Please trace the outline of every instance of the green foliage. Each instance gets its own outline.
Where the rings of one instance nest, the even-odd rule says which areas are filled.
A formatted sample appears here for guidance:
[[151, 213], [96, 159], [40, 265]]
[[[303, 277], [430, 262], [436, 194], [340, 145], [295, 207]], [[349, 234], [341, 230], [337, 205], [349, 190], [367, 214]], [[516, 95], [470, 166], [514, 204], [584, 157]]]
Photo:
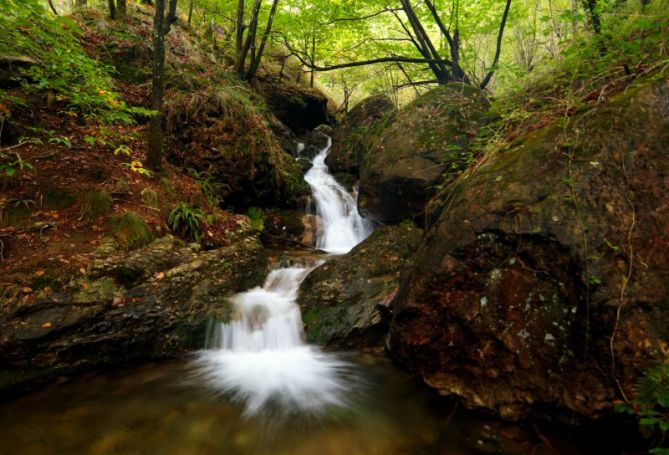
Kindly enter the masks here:
[[[660, 365], [652, 368], [645, 371], [643, 376], [637, 380], [634, 390], [635, 394], [634, 402], [629, 405], [624, 403], [616, 406], [616, 410], [620, 412], [626, 412], [639, 418], [639, 423], [642, 427], [646, 427], [654, 433], [662, 436], [663, 441], [669, 432], [669, 365]], [[650, 453], [664, 455], [669, 454], [669, 448], [654, 448]]]
[[219, 206], [222, 201], [220, 193], [224, 186], [224, 185], [216, 181], [210, 172], [206, 171], [200, 171], [190, 168], [189, 172], [196, 181], [203, 195], [211, 206]]
[[159, 205], [159, 201], [158, 194], [154, 189], [148, 187], [143, 189], [140, 193], [144, 204], [148, 207], [152, 208], [157, 209]]
[[53, 96], [54, 101], [65, 104], [65, 113], [73, 115], [82, 115], [86, 118], [103, 123], [132, 123], [134, 114], [144, 116], [151, 115], [152, 111], [141, 108], [128, 107], [121, 99], [120, 94], [116, 91], [110, 74], [116, 72], [112, 66], [104, 65], [88, 56], [81, 43], [82, 32], [76, 23], [70, 18], [53, 15], [44, 8], [43, 3], [37, 0], [0, 0], [0, 9], [3, 13], [0, 17], [0, 55], [27, 57], [34, 62], [22, 69], [20, 74], [24, 88], [31, 93], [40, 94], [47, 93]]
[[18, 170], [34, 170], [33, 166], [28, 162], [23, 160], [18, 153], [9, 154], [5, 154], [0, 151], [0, 176], [4, 175], [7, 177], [13, 177]]
[[544, 61], [534, 69], [532, 73], [523, 78], [516, 77], [495, 100], [492, 111], [498, 117], [497, 128], [491, 127], [484, 141], [490, 143], [496, 142], [494, 149], [504, 148], [505, 142], [490, 140], [501, 131], [508, 137], [514, 138], [551, 121], [567, 121], [570, 116], [577, 114], [623, 90], [642, 75], [652, 74], [656, 77], [663, 77], [661, 69], [669, 64], [669, 17], [666, 13], [666, 1], [653, 2], [640, 11], [636, 1], [619, 5], [615, 13], [604, 16], [601, 35], [579, 34], [563, 47], [558, 58]]
[[127, 212], [120, 214], [113, 215], [110, 221], [110, 232], [122, 248], [129, 250], [139, 248], [146, 245], [152, 240], [153, 236], [145, 222], [141, 216], [134, 212]]
[[172, 230], [179, 233], [184, 237], [191, 238], [198, 242], [200, 241], [203, 235], [203, 224], [205, 221], [205, 214], [197, 207], [192, 207], [184, 202], [180, 202], [171, 212], [168, 218], [168, 223]]
[[259, 232], [263, 231], [265, 227], [264, 225], [265, 219], [265, 215], [262, 209], [257, 207], [252, 207], [248, 209], [246, 215], [251, 219], [251, 226], [252, 230]]

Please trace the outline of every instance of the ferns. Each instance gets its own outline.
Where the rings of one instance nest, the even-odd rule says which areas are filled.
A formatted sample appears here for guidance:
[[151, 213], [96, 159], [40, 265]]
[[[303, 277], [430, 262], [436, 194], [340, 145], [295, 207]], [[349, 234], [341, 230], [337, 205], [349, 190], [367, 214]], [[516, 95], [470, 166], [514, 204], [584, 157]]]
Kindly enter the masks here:
[[203, 230], [202, 226], [205, 220], [205, 214], [197, 207], [192, 207], [181, 201], [171, 212], [168, 219], [168, 223], [172, 230], [179, 233], [185, 237], [194, 239], [196, 242], [200, 242], [203, 234]]
[[[643, 376], [637, 380], [634, 388], [635, 398], [634, 402], [630, 404], [621, 404], [616, 407], [618, 411], [628, 413], [639, 417], [639, 424], [643, 427], [648, 428], [652, 433], [659, 434], [663, 442], [669, 429], [669, 365], [660, 365], [646, 370]], [[665, 455], [669, 455], [669, 448], [658, 448], [650, 450], [651, 454]]]

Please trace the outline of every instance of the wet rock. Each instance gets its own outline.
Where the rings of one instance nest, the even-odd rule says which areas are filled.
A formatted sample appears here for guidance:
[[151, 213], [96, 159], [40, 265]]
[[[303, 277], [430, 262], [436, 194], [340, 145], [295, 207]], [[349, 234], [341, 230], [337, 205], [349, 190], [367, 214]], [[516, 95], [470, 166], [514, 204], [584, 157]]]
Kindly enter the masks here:
[[0, 394], [31, 386], [59, 375], [72, 373], [83, 368], [99, 367], [171, 357], [203, 346], [206, 322], [212, 315], [222, 320], [229, 316], [231, 310], [227, 301], [228, 295], [262, 283], [266, 274], [267, 260], [264, 250], [256, 238], [249, 237], [224, 248], [204, 252], [169, 236], [157, 240], [146, 247], [133, 253], [98, 257], [83, 278], [73, 283], [63, 292], [30, 297], [30, 302], [5, 303], [0, 310]]
[[362, 215], [384, 223], [396, 223], [405, 219], [422, 220], [427, 202], [436, 192], [438, 186], [448, 182], [469, 165], [471, 160], [469, 145], [485, 121], [488, 103], [481, 91], [471, 86], [460, 84], [451, 84], [438, 88], [418, 98], [396, 115], [384, 115], [369, 127], [357, 129], [357, 134], [365, 137], [364, 142], [369, 145], [359, 148], [360, 182], [359, 207]]
[[571, 119], [567, 127], [556, 124], [531, 133], [448, 187], [437, 200], [441, 213], [418, 253], [415, 268], [404, 278], [395, 305], [390, 341], [392, 354], [442, 394], [460, 396], [467, 406], [488, 408], [507, 418], [519, 418], [539, 404], [591, 417], [611, 410], [619, 385], [630, 395], [633, 382], [649, 364], [667, 361], [669, 274], [669, 198], [669, 157], [665, 151], [669, 140], [669, 119], [661, 113], [669, 94], [667, 81], [659, 81], [629, 89], [611, 102], [598, 105], [585, 114]]
[[423, 232], [408, 222], [398, 226], [380, 228], [347, 255], [333, 258], [312, 272], [305, 280], [301, 287], [298, 302], [302, 309], [308, 340], [319, 344], [344, 348], [378, 346], [382, 344], [391, 315], [390, 303], [397, 293], [400, 273], [413, 263], [414, 252]]
[[297, 152], [297, 160], [301, 166], [304, 173], [306, 173], [313, 165], [312, 161], [323, 149], [327, 147], [331, 140], [329, 135], [323, 132], [322, 128], [313, 131], [303, 137], [302, 141], [303, 147]]

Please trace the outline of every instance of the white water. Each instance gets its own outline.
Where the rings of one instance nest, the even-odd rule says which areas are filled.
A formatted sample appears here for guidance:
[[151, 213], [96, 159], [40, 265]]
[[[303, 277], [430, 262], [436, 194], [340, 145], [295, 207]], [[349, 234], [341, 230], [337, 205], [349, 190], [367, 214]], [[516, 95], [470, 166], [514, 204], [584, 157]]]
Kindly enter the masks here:
[[348, 252], [355, 246], [361, 242], [370, 234], [371, 230], [368, 222], [361, 217], [357, 209], [357, 194], [352, 195], [344, 189], [328, 171], [325, 161], [333, 143], [328, 139], [328, 145], [313, 159], [312, 168], [305, 174], [305, 179], [311, 187], [314, 199], [316, 203], [317, 214], [321, 220], [321, 228], [317, 240], [317, 248], [333, 254], [343, 254]]
[[[347, 393], [355, 385], [352, 381], [352, 366], [303, 342], [303, 330], [300, 311], [296, 301], [300, 284], [312, 269], [295, 267], [274, 269], [268, 276], [264, 285], [236, 295], [232, 299], [236, 312], [233, 322], [218, 325], [213, 331], [207, 344], [208, 350], [201, 352], [196, 362], [199, 374], [213, 391], [228, 395], [245, 406], [246, 415], [253, 415], [271, 405], [278, 405], [282, 411], [300, 411], [319, 412], [331, 406], [345, 406]], [[317, 236], [317, 247], [331, 253], [346, 253], [368, 236], [372, 229], [358, 213], [355, 197], [347, 192], [328, 172], [325, 160], [331, 146], [331, 142], [313, 159], [313, 166], [304, 177], [311, 186], [318, 214], [321, 218], [321, 227]]]

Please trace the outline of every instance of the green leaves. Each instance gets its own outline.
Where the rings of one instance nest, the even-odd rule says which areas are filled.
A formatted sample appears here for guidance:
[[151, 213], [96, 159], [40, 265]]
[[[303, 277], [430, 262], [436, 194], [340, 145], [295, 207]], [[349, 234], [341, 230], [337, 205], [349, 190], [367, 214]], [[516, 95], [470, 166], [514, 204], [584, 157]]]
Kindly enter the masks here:
[[38, 0], [0, 0], [3, 13], [0, 17], [0, 55], [15, 55], [28, 58], [35, 63], [26, 66], [18, 73], [24, 90], [34, 93], [49, 92], [52, 100], [63, 105], [66, 114], [81, 115], [88, 119], [101, 123], [132, 123], [134, 114], [145, 115], [150, 111], [130, 108], [122, 101], [120, 95], [116, 90], [110, 75], [116, 69], [100, 63], [87, 55], [81, 43], [82, 31], [72, 19], [53, 15], [46, 10]]
[[[634, 388], [635, 396], [634, 401], [630, 404], [623, 403], [616, 405], [616, 411], [628, 413], [639, 417], [639, 425], [643, 426], [660, 433], [664, 436], [669, 430], [669, 365], [660, 365], [646, 370], [644, 374], [636, 383]], [[650, 453], [664, 455], [669, 454], [669, 449], [665, 448], [657, 448], [650, 451]]]
[[197, 207], [192, 207], [181, 201], [171, 212], [168, 218], [168, 223], [172, 230], [179, 233], [183, 236], [194, 239], [197, 243], [201, 240], [203, 233], [202, 225], [205, 220], [205, 214]]

